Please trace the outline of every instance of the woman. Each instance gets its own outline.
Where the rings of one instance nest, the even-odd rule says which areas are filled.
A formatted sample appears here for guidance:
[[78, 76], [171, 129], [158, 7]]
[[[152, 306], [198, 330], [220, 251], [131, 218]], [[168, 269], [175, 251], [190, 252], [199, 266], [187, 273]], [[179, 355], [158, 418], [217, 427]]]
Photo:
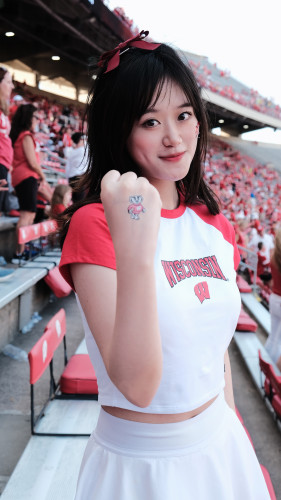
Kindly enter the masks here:
[[[14, 155], [12, 177], [12, 183], [19, 201], [19, 206], [20, 216], [17, 225], [17, 232], [20, 227], [32, 224], [34, 220], [36, 212], [36, 205], [38, 186], [39, 180], [45, 181], [45, 177], [40, 165], [39, 155], [36, 150], [36, 143], [34, 138], [34, 134], [37, 128], [39, 119], [36, 107], [31, 104], [26, 104], [19, 107], [13, 118], [10, 136], [14, 147]], [[24, 245], [18, 244], [15, 259], [21, 259], [24, 249]]]
[[271, 330], [265, 345], [265, 347], [269, 353], [271, 358], [276, 364], [281, 372], [281, 228], [279, 227], [276, 232], [275, 241], [275, 245], [271, 256], [270, 263], [272, 279], [272, 292], [269, 299], [269, 304], [271, 320]]
[[[13, 156], [13, 149], [10, 137], [9, 138], [10, 128], [10, 122], [8, 117], [9, 113], [9, 102], [11, 94], [14, 87], [11, 74], [4, 68], [0, 66], [0, 180], [7, 181], [8, 173], [12, 166]], [[5, 207], [6, 191], [0, 191], [0, 216]]]
[[71, 202], [72, 194], [72, 190], [70, 186], [64, 184], [60, 184], [55, 187], [51, 201], [50, 214], [50, 218], [55, 218], [60, 214], [68, 207], [70, 206]]
[[78, 481], [76, 500], [142, 499], [224, 500], [228, 499], [267, 500], [269, 496], [253, 449], [235, 413], [227, 348], [233, 335], [241, 307], [235, 272], [239, 259], [233, 227], [219, 211], [218, 203], [203, 179], [202, 161], [206, 158], [207, 120], [197, 83], [191, 71], [171, 48], [163, 44], [151, 44], [143, 41], [146, 31], [101, 57], [101, 67], [90, 95], [87, 117], [88, 127], [89, 164], [85, 179], [87, 199], [65, 211], [64, 240], [60, 267], [63, 275], [76, 291], [82, 313], [88, 349], [98, 377], [101, 410], [97, 426], [86, 447]]

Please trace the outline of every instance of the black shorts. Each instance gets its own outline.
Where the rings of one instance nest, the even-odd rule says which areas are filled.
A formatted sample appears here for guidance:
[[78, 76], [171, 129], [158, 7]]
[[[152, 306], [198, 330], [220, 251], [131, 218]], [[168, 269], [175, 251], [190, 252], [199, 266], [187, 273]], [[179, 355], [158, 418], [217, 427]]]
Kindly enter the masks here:
[[37, 207], [36, 209], [37, 202], [38, 180], [33, 177], [29, 177], [21, 182], [15, 187], [15, 191], [18, 198], [19, 204], [19, 211], [26, 211], [36, 213]]

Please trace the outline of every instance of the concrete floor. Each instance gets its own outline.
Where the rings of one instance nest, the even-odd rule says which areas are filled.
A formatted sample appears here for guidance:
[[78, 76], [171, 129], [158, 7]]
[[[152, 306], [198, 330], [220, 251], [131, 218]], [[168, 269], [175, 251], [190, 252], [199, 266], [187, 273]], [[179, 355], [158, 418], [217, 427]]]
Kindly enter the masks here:
[[[1, 354], [0, 353], [0, 495], [3, 490], [19, 459], [31, 435], [30, 426], [30, 400], [29, 367], [28, 362], [19, 362]], [[74, 353], [84, 336], [81, 320], [74, 294], [62, 299], [56, 299], [46, 307], [41, 315], [43, 319], [34, 326], [33, 330], [25, 335], [19, 334], [13, 342], [14, 345], [28, 352], [40, 337], [48, 321], [61, 307], [65, 308], [67, 319], [67, 331], [66, 338], [69, 357]], [[35, 387], [35, 408], [41, 408], [48, 396], [48, 388], [49, 374], [47, 370]], [[63, 349], [61, 344], [57, 351], [54, 366], [54, 372], [57, 379], [63, 368]]]
[[[16, 361], [0, 354], [0, 495], [3, 490], [30, 437], [30, 428], [29, 367], [28, 363]], [[236, 404], [244, 420], [246, 426], [252, 438], [259, 461], [268, 469], [275, 489], [277, 500], [281, 500], [281, 434], [251, 380], [248, 372], [235, 345], [232, 343], [230, 347], [230, 355]], [[48, 320], [62, 307], [66, 309], [67, 325], [67, 344], [69, 356], [73, 354], [83, 337], [82, 325], [75, 298], [72, 294], [67, 298], [56, 300], [48, 305], [44, 311], [42, 320], [26, 335], [19, 334], [13, 343], [28, 352], [41, 335]], [[47, 386], [48, 374], [45, 375], [36, 386], [36, 405], [43, 403], [48, 394]], [[60, 347], [56, 357], [55, 372], [58, 376], [63, 366], [62, 349]], [[260, 339], [265, 340], [263, 332], [259, 330]]]

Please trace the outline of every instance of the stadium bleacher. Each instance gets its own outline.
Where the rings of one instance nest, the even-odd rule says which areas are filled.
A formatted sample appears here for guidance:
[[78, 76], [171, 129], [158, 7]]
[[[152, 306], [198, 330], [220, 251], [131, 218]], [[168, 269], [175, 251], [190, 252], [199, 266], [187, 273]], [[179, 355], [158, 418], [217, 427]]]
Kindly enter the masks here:
[[272, 100], [266, 98], [260, 95], [258, 91], [249, 88], [231, 76], [230, 72], [218, 68], [216, 63], [211, 63], [207, 57], [187, 52], [182, 52], [189, 62], [194, 72], [200, 86], [215, 93], [217, 93], [244, 106], [255, 110], [263, 114], [272, 116], [281, 120], [281, 110], [280, 106], [275, 104]]

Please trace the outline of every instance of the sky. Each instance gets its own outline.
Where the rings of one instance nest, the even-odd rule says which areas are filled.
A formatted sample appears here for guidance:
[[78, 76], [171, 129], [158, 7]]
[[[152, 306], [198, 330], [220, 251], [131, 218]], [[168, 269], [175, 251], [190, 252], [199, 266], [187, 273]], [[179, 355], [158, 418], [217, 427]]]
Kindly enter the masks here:
[[[229, 70], [232, 76], [260, 93], [263, 97], [272, 98], [275, 103], [281, 105], [281, 67], [280, 63], [281, 33], [280, 27], [281, 17], [281, 0], [170, 0], [105, 0], [104, 2], [112, 11], [116, 6], [123, 7], [127, 16], [133, 20], [140, 30], [149, 30], [151, 37], [157, 41], [166, 42], [177, 48], [208, 57], [211, 62], [216, 62], [221, 69]], [[281, 131], [271, 132], [273, 142], [281, 143]]]

